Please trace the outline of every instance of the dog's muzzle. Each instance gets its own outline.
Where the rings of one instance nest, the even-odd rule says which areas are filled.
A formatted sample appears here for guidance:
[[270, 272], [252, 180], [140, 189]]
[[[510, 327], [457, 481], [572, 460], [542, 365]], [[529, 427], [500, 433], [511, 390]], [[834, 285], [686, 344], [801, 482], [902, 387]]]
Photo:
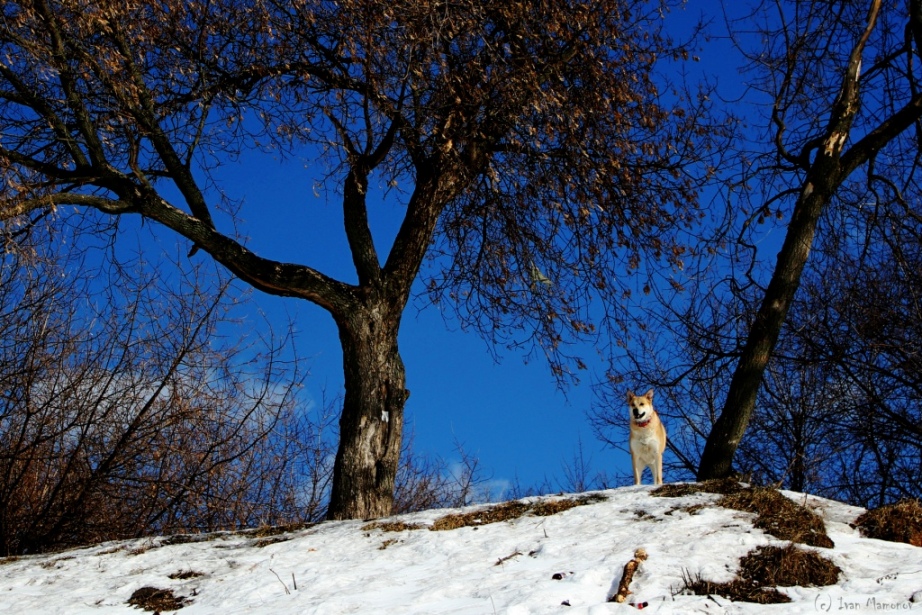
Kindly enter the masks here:
[[633, 412], [634, 419], [638, 421], [642, 419], [646, 414], [645, 412], [639, 412], [636, 408]]

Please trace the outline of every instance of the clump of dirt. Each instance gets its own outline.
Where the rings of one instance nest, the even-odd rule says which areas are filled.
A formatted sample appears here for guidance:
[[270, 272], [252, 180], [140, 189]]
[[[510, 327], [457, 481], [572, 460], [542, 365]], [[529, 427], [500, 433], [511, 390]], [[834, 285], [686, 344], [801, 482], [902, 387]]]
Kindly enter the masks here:
[[181, 570], [177, 572], [169, 575], [168, 574], [168, 578], [176, 580], [185, 580], [199, 577], [204, 576], [204, 573], [199, 572], [191, 570], [187, 570], [185, 571]]
[[728, 583], [716, 583], [684, 575], [684, 587], [679, 591], [689, 591], [697, 595], [717, 594], [733, 601], [750, 602], [765, 604], [790, 602], [790, 598], [773, 586], [825, 586], [837, 584], [841, 568], [815, 552], [800, 549], [792, 544], [785, 547], [763, 546], [751, 551], [740, 560], [740, 568], [736, 578]]
[[859, 516], [855, 523], [863, 535], [867, 537], [897, 542], [901, 542], [922, 548], [922, 503], [915, 499], [906, 499], [897, 503], [870, 510]]
[[160, 589], [148, 586], [137, 589], [128, 600], [128, 604], [142, 609], [146, 611], [158, 612], [163, 611], [175, 611], [184, 607], [188, 601], [187, 597], [175, 596], [172, 590], [168, 589]]

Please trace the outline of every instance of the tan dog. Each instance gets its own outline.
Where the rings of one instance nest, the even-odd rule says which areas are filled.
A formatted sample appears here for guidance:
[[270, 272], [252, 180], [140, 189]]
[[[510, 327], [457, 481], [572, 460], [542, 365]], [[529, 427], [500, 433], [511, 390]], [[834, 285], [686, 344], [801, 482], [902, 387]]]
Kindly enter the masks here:
[[662, 474], [663, 456], [666, 445], [666, 431], [655, 410], [652, 403], [654, 392], [651, 388], [644, 396], [637, 396], [629, 391], [627, 399], [631, 414], [629, 444], [632, 460], [633, 471], [636, 485], [640, 485], [643, 469], [650, 466], [655, 485], [663, 484]]

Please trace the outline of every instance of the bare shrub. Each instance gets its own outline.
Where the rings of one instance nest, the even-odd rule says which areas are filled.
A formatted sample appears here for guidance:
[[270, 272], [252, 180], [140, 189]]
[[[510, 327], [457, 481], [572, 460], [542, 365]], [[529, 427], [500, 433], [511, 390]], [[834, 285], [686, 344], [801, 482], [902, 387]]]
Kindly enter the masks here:
[[298, 393], [304, 374], [290, 351], [291, 336], [267, 333], [260, 337], [241, 335], [232, 307], [242, 299], [225, 277], [211, 269], [180, 264], [180, 275], [167, 276], [153, 264], [107, 250], [86, 250], [79, 257], [55, 252], [55, 245], [70, 244], [83, 228], [39, 227], [9, 243], [0, 263], [0, 476], [0, 554], [9, 555], [156, 533], [198, 532], [301, 520], [322, 515], [323, 471], [310, 456], [328, 453], [321, 433], [326, 424], [309, 413]]

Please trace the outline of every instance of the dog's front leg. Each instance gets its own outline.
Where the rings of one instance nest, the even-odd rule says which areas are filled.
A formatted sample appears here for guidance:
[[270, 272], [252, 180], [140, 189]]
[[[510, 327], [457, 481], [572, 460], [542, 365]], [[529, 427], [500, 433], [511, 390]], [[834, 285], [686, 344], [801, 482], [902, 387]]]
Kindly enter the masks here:
[[662, 455], [657, 455], [654, 461], [653, 474], [654, 472], [654, 481], [656, 485], [663, 485], [662, 471], [662, 467], [663, 463]]

